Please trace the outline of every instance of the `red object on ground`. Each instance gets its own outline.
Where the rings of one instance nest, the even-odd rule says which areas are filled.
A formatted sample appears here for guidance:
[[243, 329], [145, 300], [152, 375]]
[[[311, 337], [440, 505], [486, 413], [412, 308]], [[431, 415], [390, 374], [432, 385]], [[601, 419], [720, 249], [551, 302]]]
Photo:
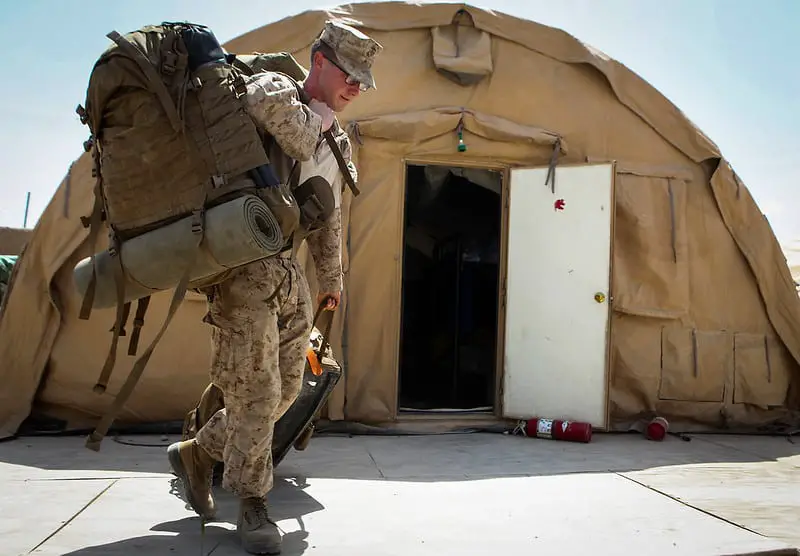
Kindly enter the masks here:
[[586, 443], [590, 442], [592, 434], [592, 427], [588, 423], [537, 418], [528, 420], [526, 426], [526, 435], [530, 437], [544, 438]]
[[661, 417], [656, 417], [646, 427], [645, 435], [648, 440], [660, 441], [664, 439], [669, 428], [669, 425], [667, 420]]

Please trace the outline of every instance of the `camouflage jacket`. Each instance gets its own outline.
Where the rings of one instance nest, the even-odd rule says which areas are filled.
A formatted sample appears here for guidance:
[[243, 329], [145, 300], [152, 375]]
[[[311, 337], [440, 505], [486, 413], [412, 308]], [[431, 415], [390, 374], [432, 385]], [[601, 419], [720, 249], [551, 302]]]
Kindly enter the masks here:
[[[341, 291], [343, 287], [341, 253], [341, 196], [345, 183], [334, 156], [321, 133], [322, 118], [301, 102], [295, 84], [287, 77], [277, 73], [265, 72], [247, 78], [247, 111], [259, 127], [271, 135], [285, 156], [277, 157], [274, 152], [268, 153], [280, 180], [287, 180], [294, 160], [301, 164], [299, 184], [312, 175], [321, 175], [331, 184], [337, 207], [324, 225], [307, 236], [306, 241], [315, 265], [320, 292], [333, 293]], [[342, 152], [353, 179], [357, 181], [357, 172], [351, 160], [352, 148], [348, 135], [336, 121], [332, 129], [333, 135]]]

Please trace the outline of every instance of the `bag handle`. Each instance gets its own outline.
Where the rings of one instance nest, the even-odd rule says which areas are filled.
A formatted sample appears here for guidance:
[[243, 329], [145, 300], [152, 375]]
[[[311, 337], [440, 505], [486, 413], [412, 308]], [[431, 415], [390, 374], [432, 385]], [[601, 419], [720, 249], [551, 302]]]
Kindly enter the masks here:
[[325, 307], [330, 297], [325, 297], [320, 303], [316, 311], [313, 321], [312, 328], [317, 326], [320, 319], [324, 313], [329, 313], [328, 323], [325, 326], [325, 330], [322, 335], [322, 341], [319, 350], [317, 350], [317, 356], [320, 360], [323, 354], [329, 346], [329, 338], [332, 326], [334, 311], [325, 311]]

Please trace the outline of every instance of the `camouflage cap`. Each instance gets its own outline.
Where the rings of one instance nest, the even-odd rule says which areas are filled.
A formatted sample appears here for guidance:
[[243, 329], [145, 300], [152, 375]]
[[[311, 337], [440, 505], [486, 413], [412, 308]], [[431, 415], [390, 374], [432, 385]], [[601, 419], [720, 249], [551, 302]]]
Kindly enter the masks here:
[[351, 26], [340, 21], [328, 20], [325, 25], [319, 39], [324, 44], [330, 47], [336, 58], [335, 62], [342, 70], [361, 83], [369, 87], [376, 88], [375, 81], [371, 70], [374, 59], [383, 47], [373, 39]]

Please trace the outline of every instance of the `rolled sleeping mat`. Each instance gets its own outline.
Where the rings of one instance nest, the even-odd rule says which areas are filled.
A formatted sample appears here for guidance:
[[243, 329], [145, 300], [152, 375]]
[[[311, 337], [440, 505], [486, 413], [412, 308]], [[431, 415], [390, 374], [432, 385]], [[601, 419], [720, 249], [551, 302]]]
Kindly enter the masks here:
[[[190, 276], [190, 281], [202, 279], [279, 253], [285, 242], [278, 222], [264, 201], [253, 195], [244, 195], [207, 210], [205, 214], [205, 249], [200, 253], [194, 270]], [[125, 303], [177, 286], [196, 250], [191, 215], [181, 220], [122, 242], [121, 259], [125, 274]], [[96, 255], [97, 280], [93, 305], [95, 309], [114, 307], [117, 301], [114, 265], [120, 264], [106, 250]], [[76, 289], [82, 298], [85, 293], [92, 277], [92, 259], [88, 256], [76, 265], [73, 272]]]

